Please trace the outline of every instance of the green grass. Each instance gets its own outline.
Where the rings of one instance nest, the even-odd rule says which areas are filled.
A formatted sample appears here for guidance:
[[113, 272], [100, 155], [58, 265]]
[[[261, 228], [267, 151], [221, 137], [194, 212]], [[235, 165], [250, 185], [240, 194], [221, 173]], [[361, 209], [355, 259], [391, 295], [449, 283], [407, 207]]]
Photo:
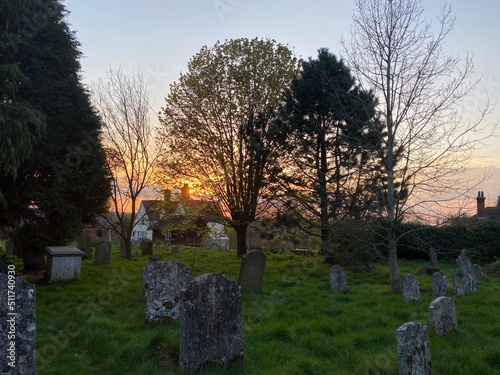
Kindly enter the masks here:
[[[347, 271], [349, 290], [348, 294], [335, 294], [330, 290], [328, 273], [330, 266], [323, 264], [320, 258], [268, 254], [263, 290], [254, 293], [242, 292], [244, 330], [245, 374], [337, 374], [397, 374], [396, 329], [405, 322], [414, 321], [428, 325], [428, 308], [432, 299], [431, 276], [417, 274], [424, 262], [400, 262], [400, 274], [411, 273], [418, 277], [421, 290], [421, 301], [409, 304], [403, 303], [401, 294], [390, 293], [388, 265], [379, 263], [369, 272]], [[82, 277], [78, 282], [37, 285], [37, 374], [85, 375], [92, 374], [181, 374], [178, 362], [180, 333], [178, 322], [165, 326], [149, 325], [143, 321], [144, 304], [141, 276], [142, 267], [148, 263], [147, 257], [137, 256], [131, 261], [119, 259], [117, 248], [113, 248], [112, 264], [98, 266], [89, 261], [82, 261]], [[460, 330], [445, 337], [429, 334], [434, 375], [500, 374], [500, 279], [481, 279], [480, 289], [476, 294], [460, 297], [454, 296]], [[209, 272], [219, 272], [237, 280], [240, 261], [233, 252], [216, 252], [197, 250], [193, 267], [193, 250], [184, 250], [178, 254], [172, 254], [165, 248], [155, 247], [155, 251], [166, 260], [178, 261], [193, 268], [194, 277]], [[441, 265], [450, 280], [456, 265], [450, 263]], [[232, 374], [221, 371], [210, 374]]]

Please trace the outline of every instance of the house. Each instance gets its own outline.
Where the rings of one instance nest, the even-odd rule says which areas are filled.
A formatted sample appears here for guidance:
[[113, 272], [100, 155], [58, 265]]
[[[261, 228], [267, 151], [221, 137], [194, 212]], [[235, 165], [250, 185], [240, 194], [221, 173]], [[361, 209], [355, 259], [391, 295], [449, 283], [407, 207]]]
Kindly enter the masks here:
[[137, 242], [145, 238], [157, 242], [163, 242], [171, 244], [179, 244], [201, 246], [216, 249], [229, 249], [229, 239], [225, 233], [224, 221], [221, 215], [215, 215], [209, 206], [210, 202], [191, 198], [189, 188], [186, 183], [177, 195], [166, 189], [163, 200], [146, 200], [142, 201], [136, 216], [131, 240]]
[[471, 217], [474, 220], [500, 220], [500, 195], [497, 201], [497, 205], [492, 207], [485, 207], [485, 202], [486, 198], [484, 196], [484, 191], [479, 191], [476, 199], [477, 201], [477, 213]]

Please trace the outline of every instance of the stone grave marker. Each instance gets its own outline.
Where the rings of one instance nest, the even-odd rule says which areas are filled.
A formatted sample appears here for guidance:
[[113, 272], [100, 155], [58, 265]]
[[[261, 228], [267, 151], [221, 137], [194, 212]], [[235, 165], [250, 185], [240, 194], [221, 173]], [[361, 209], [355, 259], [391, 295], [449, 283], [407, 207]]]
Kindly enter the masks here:
[[126, 256], [126, 248], [125, 244], [126, 245], [124, 240], [122, 239], [120, 239], [120, 256], [121, 258], [125, 258]]
[[461, 254], [456, 260], [457, 264], [459, 268], [459, 271], [465, 278], [467, 286], [466, 289], [466, 294], [469, 293], [476, 292], [478, 287], [478, 277], [476, 273], [476, 270], [473, 265], [469, 258], [465, 254]]
[[244, 290], [254, 291], [260, 289], [262, 286], [263, 280], [266, 261], [266, 255], [262, 251], [254, 250], [244, 255], [241, 262], [238, 281], [238, 285]]
[[141, 255], [152, 255], [153, 253], [153, 244], [151, 240], [147, 239], [142, 239], [140, 243]]
[[467, 277], [461, 273], [461, 272], [457, 271], [453, 273], [452, 278], [453, 284], [455, 291], [458, 296], [463, 296], [469, 293], [469, 283]]
[[474, 270], [475, 268], [477, 278], [486, 278], [486, 274], [482, 268], [479, 264], [474, 264]]
[[108, 264], [110, 263], [111, 251], [111, 242], [107, 241], [100, 241], [95, 244], [95, 256], [94, 263], [99, 265], [102, 264]]
[[77, 238], [77, 243], [76, 247], [82, 251], [83, 251], [84, 255], [83, 254], [82, 260], [88, 259], [88, 260], [92, 259], [92, 244], [91, 239], [88, 235], [82, 234], [81, 236]]
[[35, 286], [21, 277], [0, 273], [0, 291], [2, 295], [0, 299], [0, 351], [2, 357], [0, 361], [0, 374], [13, 375], [36, 375], [36, 332], [35, 309]]
[[399, 375], [430, 375], [432, 372], [431, 356], [429, 342], [429, 336], [427, 327], [418, 323], [410, 322], [404, 324], [397, 329], [397, 349], [399, 369]]
[[344, 293], [348, 291], [347, 280], [345, 270], [339, 265], [336, 265], [332, 266], [329, 272], [330, 280], [330, 285], [332, 290], [338, 293]]
[[401, 281], [402, 287], [402, 292], [404, 302], [419, 301], [420, 299], [420, 292], [418, 279], [414, 276], [409, 274], [405, 274], [407, 275], [403, 276]]
[[458, 326], [455, 306], [454, 302], [451, 298], [445, 297], [439, 297], [431, 302], [429, 310], [430, 322], [431, 327], [438, 335], [442, 336], [452, 331], [457, 330]]
[[232, 280], [223, 275], [212, 273], [201, 275], [190, 283], [187, 288], [181, 294], [181, 309], [180, 326], [181, 330], [180, 347], [180, 363], [183, 373], [198, 373], [216, 368], [229, 369], [242, 372], [243, 366], [242, 306], [240, 287]]
[[81, 260], [84, 253], [75, 247], [67, 246], [50, 246], [45, 249], [47, 256], [46, 276], [50, 282], [61, 281], [70, 281], [79, 279], [81, 274]]
[[168, 323], [179, 318], [180, 309], [179, 304], [181, 290], [187, 287], [192, 278], [192, 271], [187, 267], [180, 263], [174, 262], [157, 262], [150, 263], [144, 267], [142, 271], [143, 289], [146, 299], [145, 318], [148, 322], [163, 323]]
[[434, 248], [431, 248], [429, 253], [431, 265], [434, 267], [439, 267], [438, 258], [437, 254]]
[[432, 276], [432, 282], [433, 298], [444, 296], [448, 293], [448, 283], [446, 274], [443, 272], [435, 272]]

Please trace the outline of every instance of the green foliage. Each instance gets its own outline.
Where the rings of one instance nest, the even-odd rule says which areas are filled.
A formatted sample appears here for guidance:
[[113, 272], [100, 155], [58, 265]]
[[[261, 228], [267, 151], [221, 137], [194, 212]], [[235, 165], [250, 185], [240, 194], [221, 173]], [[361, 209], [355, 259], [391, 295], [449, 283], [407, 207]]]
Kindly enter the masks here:
[[[303, 257], [287, 254], [268, 254], [263, 288], [260, 292], [242, 292], [245, 365], [244, 374], [394, 374], [398, 372], [395, 332], [404, 322], [413, 321], [428, 325], [428, 307], [432, 299], [431, 277], [417, 274], [423, 263], [416, 261], [400, 261], [401, 272], [418, 275], [421, 291], [421, 301], [410, 304], [403, 303], [401, 295], [391, 293], [387, 278], [387, 265], [377, 264], [368, 272], [356, 272], [347, 268], [349, 293], [337, 295], [330, 290], [328, 272], [329, 268], [320, 257]], [[89, 261], [82, 261], [82, 278], [78, 282], [37, 285], [37, 373], [59, 375], [67, 374], [84, 375], [95, 373], [114, 375], [123, 374], [172, 375], [181, 373], [178, 363], [180, 330], [178, 323], [164, 326], [152, 326], [144, 322], [144, 298], [141, 286], [141, 269], [148, 261], [148, 256], [135, 256], [131, 262], [118, 257], [118, 247], [113, 247], [111, 264], [98, 266]], [[431, 333], [430, 340], [434, 374], [446, 375], [496, 374], [500, 332], [497, 316], [499, 279], [483, 279], [478, 293], [455, 299], [460, 330], [443, 338]], [[198, 250], [198, 260], [193, 270], [195, 277], [208, 272], [219, 272], [236, 280], [241, 260], [231, 252]], [[191, 252], [171, 254], [167, 248], [155, 246], [154, 251], [166, 260], [190, 264]], [[457, 265], [452, 262], [442, 264], [442, 270], [450, 277]], [[232, 372], [216, 371], [212, 375], [228, 375]]]
[[[31, 133], [37, 134], [34, 117], [44, 116], [45, 130], [38, 139], [31, 139], [31, 153], [21, 161], [17, 169], [17, 180], [14, 176], [0, 174], [0, 189], [6, 201], [6, 209], [0, 211], [0, 224], [14, 228], [14, 238], [27, 260], [34, 254], [39, 260], [32, 267], [39, 268], [43, 266], [40, 262], [44, 247], [48, 245], [61, 245], [77, 236], [84, 224], [92, 222], [98, 214], [106, 212], [109, 193], [109, 182], [105, 165], [105, 157], [99, 140], [100, 120], [90, 105], [88, 93], [80, 81], [79, 45], [64, 19], [65, 13], [64, 6], [57, 0], [9, 0], [2, 3], [7, 12], [1, 15], [6, 17], [8, 26], [13, 28], [6, 45], [9, 59], [16, 66], [8, 69], [23, 76], [18, 87], [11, 88], [15, 93], [15, 101], [27, 106], [22, 113], [24, 119], [29, 119]], [[18, 132], [23, 129], [23, 122], [11, 116], [9, 121], [17, 124]], [[36, 111], [28, 115], [26, 111], [28, 107]], [[24, 149], [11, 144], [15, 151]]]

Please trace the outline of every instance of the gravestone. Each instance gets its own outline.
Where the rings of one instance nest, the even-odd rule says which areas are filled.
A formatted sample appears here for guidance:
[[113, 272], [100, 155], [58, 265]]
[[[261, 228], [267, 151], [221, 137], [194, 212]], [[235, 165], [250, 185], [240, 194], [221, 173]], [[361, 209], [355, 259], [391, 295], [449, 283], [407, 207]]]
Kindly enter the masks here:
[[443, 272], [435, 272], [432, 276], [432, 282], [433, 298], [444, 296], [448, 293], [448, 283], [446, 274]]
[[456, 259], [457, 264], [459, 268], [459, 273], [463, 276], [463, 280], [459, 280], [460, 287], [463, 288], [465, 294], [476, 292], [478, 288], [478, 278], [476, 272], [476, 270], [468, 257], [464, 253]]
[[153, 244], [151, 240], [147, 239], [142, 239], [140, 243], [141, 253], [141, 255], [152, 255], [153, 253]]
[[486, 278], [486, 274], [482, 268], [479, 264], [474, 264], [474, 268], [476, 272], [476, 276], [479, 278]]
[[445, 297], [437, 297], [430, 305], [429, 311], [430, 321], [430, 326], [438, 335], [442, 336], [452, 331], [457, 330], [458, 326], [455, 306], [454, 302], [451, 298]]
[[126, 248], [125, 244], [126, 245], [124, 240], [122, 238], [120, 241], [120, 256], [121, 258], [125, 258], [126, 256]]
[[404, 302], [419, 301], [420, 299], [420, 292], [418, 279], [414, 275], [407, 274], [402, 277], [402, 293]]
[[242, 309], [240, 287], [232, 280], [221, 274], [208, 273], [201, 276], [189, 283], [188, 288], [181, 293], [181, 309], [180, 326], [181, 330], [180, 347], [180, 363], [183, 373], [198, 373], [217, 368], [229, 369], [242, 372], [243, 366], [243, 354]]
[[431, 265], [434, 267], [439, 267], [438, 260], [437, 254], [434, 248], [431, 248], [429, 253]]
[[0, 274], [0, 291], [2, 295], [0, 299], [0, 352], [2, 357], [0, 361], [0, 374], [32, 375], [36, 375], [36, 357], [35, 353], [36, 345], [35, 297], [35, 286], [22, 278], [6, 274]]
[[418, 323], [410, 322], [402, 325], [397, 331], [397, 349], [399, 369], [399, 375], [430, 375], [432, 372], [431, 356], [429, 344], [429, 336], [427, 327]]
[[263, 252], [256, 250], [249, 252], [243, 256], [240, 267], [238, 282], [242, 289], [252, 291], [260, 289], [262, 285], [263, 280], [266, 261], [266, 256]]
[[332, 266], [329, 273], [330, 279], [330, 285], [332, 290], [338, 293], [344, 293], [348, 290], [346, 274], [344, 270], [341, 266], [337, 265], [333, 265], [335, 266]]
[[95, 244], [95, 256], [94, 263], [99, 265], [102, 264], [108, 264], [110, 263], [111, 251], [111, 242], [107, 241], [100, 241]]
[[77, 243], [76, 247], [82, 251], [83, 251], [84, 255], [83, 254], [82, 260], [88, 259], [87, 260], [93, 259], [92, 258], [92, 244], [91, 239], [88, 235], [83, 234], [77, 238]]
[[460, 296], [463, 296], [469, 293], [469, 283], [467, 278], [461, 272], [457, 271], [453, 273], [452, 278], [453, 283], [456, 294]]
[[174, 262], [152, 262], [145, 266], [142, 271], [143, 289], [146, 298], [145, 319], [150, 322], [161, 323], [168, 323], [179, 318], [179, 313], [180, 309], [178, 304], [181, 290], [187, 287], [192, 278], [192, 271], [187, 267], [182, 264]]

